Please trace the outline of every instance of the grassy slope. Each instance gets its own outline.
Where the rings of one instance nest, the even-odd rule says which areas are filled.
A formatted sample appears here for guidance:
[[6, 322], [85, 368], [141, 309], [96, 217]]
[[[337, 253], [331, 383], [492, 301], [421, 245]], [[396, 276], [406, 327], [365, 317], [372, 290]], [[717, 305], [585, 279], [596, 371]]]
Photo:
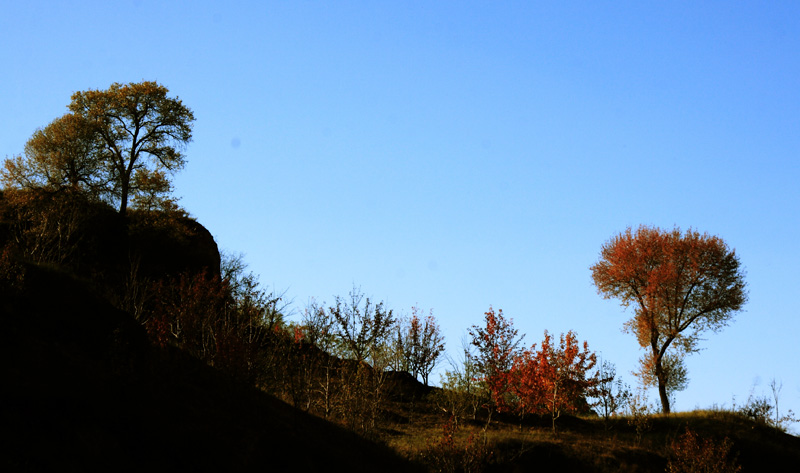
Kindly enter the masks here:
[[[670, 444], [684, 432], [687, 426], [704, 438], [710, 437], [719, 440], [729, 437], [744, 471], [783, 471], [787, 465], [800, 465], [800, 438], [787, 434], [768, 426], [750, 421], [737, 414], [723, 411], [698, 411], [669, 415], [651, 415], [649, 427], [639, 435], [626, 418], [621, 417], [610, 420], [608, 424], [597, 418], [580, 418], [565, 416], [558, 420], [558, 432], [553, 434], [547, 417], [530, 417], [522, 423], [517, 419], [495, 415], [489, 427], [479, 413], [478, 420], [465, 420], [455, 436], [457, 448], [462, 456], [468, 437], [472, 435], [484, 442], [491, 453], [486, 471], [523, 471], [598, 472], [665, 472]], [[409, 458], [421, 458], [427, 449], [442, 439], [442, 425], [448, 420], [434, 404], [427, 402], [417, 402], [412, 409], [408, 403], [394, 403], [392, 419], [406, 419], [406, 422], [393, 422], [385, 431], [388, 444]]]

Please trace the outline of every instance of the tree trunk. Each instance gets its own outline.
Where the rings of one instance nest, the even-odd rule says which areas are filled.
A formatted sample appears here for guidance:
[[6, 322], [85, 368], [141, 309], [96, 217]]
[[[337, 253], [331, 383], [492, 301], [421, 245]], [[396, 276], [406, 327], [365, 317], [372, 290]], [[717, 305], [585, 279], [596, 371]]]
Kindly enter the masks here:
[[128, 201], [129, 191], [129, 186], [128, 182], [121, 182], [121, 189], [120, 204], [119, 215], [125, 216], [127, 212]]
[[659, 393], [661, 401], [663, 413], [668, 414], [670, 413], [670, 405], [668, 396], [665, 384], [659, 380]]
[[666, 377], [661, 364], [661, 358], [657, 358], [655, 365], [655, 373], [658, 383], [658, 389], [662, 407], [662, 411], [665, 415], [670, 413], [670, 405], [669, 398], [667, 393], [666, 384]]

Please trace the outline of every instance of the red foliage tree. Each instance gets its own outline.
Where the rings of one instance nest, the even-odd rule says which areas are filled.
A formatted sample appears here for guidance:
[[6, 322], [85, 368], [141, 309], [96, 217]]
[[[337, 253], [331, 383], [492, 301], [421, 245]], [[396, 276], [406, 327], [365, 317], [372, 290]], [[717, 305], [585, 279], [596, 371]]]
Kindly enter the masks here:
[[554, 346], [552, 338], [546, 330], [539, 350], [535, 350], [535, 344], [515, 359], [511, 372], [513, 392], [517, 400], [516, 411], [522, 415], [529, 413], [550, 413], [555, 431], [555, 422], [563, 412], [573, 412], [585, 405], [586, 398], [599, 381], [596, 373], [590, 376], [589, 372], [596, 365], [596, 355], [589, 350], [587, 342], [579, 343], [576, 334], [572, 331], [561, 335], [558, 346]]
[[629, 228], [603, 245], [599, 262], [591, 267], [593, 281], [604, 298], [618, 298], [624, 307], [635, 305], [634, 317], [625, 324], [626, 329], [635, 334], [641, 347], [646, 349], [640, 373], [645, 384], [657, 384], [664, 414], [670, 412], [669, 393], [685, 386], [686, 374], [682, 361], [686, 354], [698, 351], [697, 344], [700, 339], [700, 333], [706, 330], [720, 331], [747, 300], [744, 278], [737, 255], [720, 238], [699, 233], [690, 229], [683, 234], [677, 228], [671, 231], [643, 226], [634, 232]]
[[520, 353], [518, 346], [522, 339], [513, 327], [512, 321], [505, 319], [502, 310], [495, 311], [491, 306], [485, 314], [485, 327], [474, 326], [468, 331], [472, 339], [472, 343], [477, 349], [477, 354], [471, 357], [491, 398], [491, 408], [495, 408], [499, 411], [511, 410], [515, 401], [510, 398], [511, 392], [511, 370], [514, 361]]

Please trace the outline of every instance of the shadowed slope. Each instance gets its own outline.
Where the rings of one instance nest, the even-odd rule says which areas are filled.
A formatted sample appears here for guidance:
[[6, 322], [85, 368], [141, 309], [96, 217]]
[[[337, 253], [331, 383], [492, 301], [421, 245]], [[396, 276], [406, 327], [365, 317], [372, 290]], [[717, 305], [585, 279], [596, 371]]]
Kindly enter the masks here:
[[0, 412], [3, 433], [13, 440], [2, 445], [4, 470], [100, 469], [138, 471], [155, 468], [197, 471], [264, 468], [274, 471], [319, 471], [331, 469], [353, 471], [408, 471], [411, 465], [388, 450], [343, 429], [295, 409], [252, 388], [237, 383], [199, 361], [173, 349], [158, 349], [150, 346], [142, 329], [128, 314], [119, 311], [88, 291], [80, 281], [55, 271], [28, 266], [23, 289], [12, 290], [7, 284], [0, 291], [0, 307], [3, 385]]

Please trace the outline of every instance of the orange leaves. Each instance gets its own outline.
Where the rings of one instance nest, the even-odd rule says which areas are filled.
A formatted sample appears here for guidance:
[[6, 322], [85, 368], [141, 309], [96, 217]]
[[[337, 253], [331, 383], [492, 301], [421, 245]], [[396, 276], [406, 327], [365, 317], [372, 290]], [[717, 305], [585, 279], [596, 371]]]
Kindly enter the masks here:
[[633, 303], [649, 317], [680, 317], [687, 310], [713, 310], [714, 305], [702, 295], [717, 287], [730, 287], [727, 305], [737, 310], [745, 302], [744, 284], [738, 270], [738, 261], [735, 255], [720, 238], [699, 233], [690, 229], [683, 234], [677, 228], [669, 232], [644, 226], [633, 233], [629, 227], [624, 233], [612, 238], [602, 247], [600, 260], [591, 267], [593, 279], [600, 293], [607, 298], [619, 298], [624, 306]]
[[[295, 344], [300, 345], [304, 340], [306, 338], [305, 331], [303, 327], [297, 326], [295, 326], [293, 332], [293, 339]], [[275, 328], [278, 329], [277, 325]]]
[[651, 362], [644, 368], [653, 370], [652, 375], [657, 379], [665, 412], [669, 411], [666, 392], [667, 370], [663, 369], [662, 360], [668, 355], [675, 358], [696, 351], [700, 332], [707, 329], [717, 331], [727, 324], [733, 312], [740, 310], [747, 298], [744, 279], [735, 252], [729, 249], [722, 239], [689, 229], [683, 234], [678, 227], [669, 232], [653, 227], [641, 226], [634, 232], [629, 228], [624, 232], [611, 238], [602, 248], [599, 261], [591, 267], [593, 280], [600, 294], [607, 298], [618, 298], [623, 306], [635, 305], [635, 313], [633, 319], [625, 323], [625, 328], [635, 334], [640, 345], [649, 349]]
[[739, 310], [746, 300], [745, 286], [736, 255], [720, 238], [699, 233], [690, 229], [683, 234], [677, 228], [669, 232], [642, 226], [633, 234], [630, 228], [624, 233], [613, 238], [603, 246], [600, 261], [591, 267], [593, 279], [599, 291], [605, 298], [616, 297], [626, 306], [632, 303], [637, 307], [636, 318], [641, 320], [631, 327], [635, 331], [651, 332], [656, 330], [676, 336], [685, 330], [698, 318], [703, 317], [714, 326], [724, 324], [728, 312]]
[[496, 312], [491, 308], [485, 314], [485, 327], [473, 326], [469, 332], [473, 339], [472, 343], [478, 350], [478, 354], [472, 357], [477, 369], [482, 375], [481, 380], [491, 395], [492, 407], [500, 411], [514, 412], [520, 415], [550, 413], [554, 422], [564, 411], [575, 411], [586, 405], [585, 400], [599, 381], [597, 374], [589, 374], [596, 364], [596, 355], [590, 351], [586, 342], [580, 343], [573, 331], [561, 335], [557, 345], [547, 330], [538, 351], [535, 344], [522, 352], [517, 347], [521, 340], [511, 322], [505, 319], [501, 310]]
[[587, 342], [579, 343], [576, 334], [572, 331], [561, 335], [557, 346], [554, 345], [551, 335], [546, 331], [539, 351], [534, 345], [516, 358], [511, 371], [513, 392], [517, 400], [516, 411], [522, 415], [530, 413], [550, 413], [554, 423], [561, 413], [578, 410], [585, 404], [585, 399], [599, 381], [596, 374], [589, 377], [588, 372], [596, 365], [596, 355], [589, 350]]

